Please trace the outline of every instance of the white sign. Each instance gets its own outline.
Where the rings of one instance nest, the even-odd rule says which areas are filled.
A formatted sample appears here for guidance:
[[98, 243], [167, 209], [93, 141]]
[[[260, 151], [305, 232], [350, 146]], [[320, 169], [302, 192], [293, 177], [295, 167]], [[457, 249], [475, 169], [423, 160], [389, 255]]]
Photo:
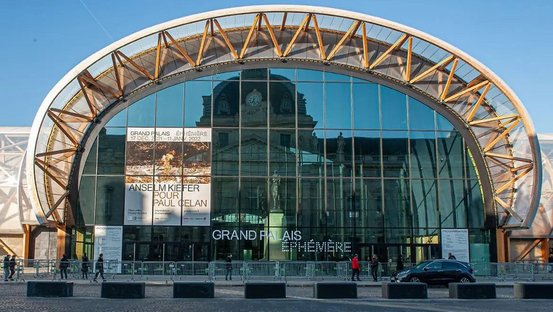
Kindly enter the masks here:
[[441, 229], [441, 240], [442, 254], [443, 258], [448, 259], [450, 252], [458, 261], [468, 262], [470, 261], [469, 254], [469, 248], [468, 229]]
[[123, 235], [122, 226], [100, 226], [98, 225], [94, 227], [94, 264], [100, 254], [103, 254], [104, 264], [104, 272], [111, 273], [121, 273], [122, 246]]

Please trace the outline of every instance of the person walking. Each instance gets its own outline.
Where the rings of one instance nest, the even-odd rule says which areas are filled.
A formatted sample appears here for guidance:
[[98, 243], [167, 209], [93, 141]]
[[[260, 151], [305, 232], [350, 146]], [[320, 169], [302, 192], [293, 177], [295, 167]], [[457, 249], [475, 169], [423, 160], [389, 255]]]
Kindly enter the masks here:
[[13, 280], [13, 275], [15, 274], [16, 264], [16, 255], [12, 255], [12, 256], [9, 262], [9, 267], [10, 271], [9, 280]]
[[64, 253], [59, 263], [60, 275], [60, 279], [64, 279], [64, 276], [67, 281], [67, 270], [69, 266], [69, 261], [66, 255]]
[[399, 254], [397, 260], [396, 267], [396, 271], [399, 272], [403, 270], [404, 270], [404, 265], [403, 258], [402, 254]]
[[82, 259], [81, 269], [82, 273], [82, 279], [88, 279], [89, 261], [89, 259], [86, 253], [84, 253]]
[[96, 262], [95, 266], [96, 272], [93, 281], [96, 282], [97, 282], [97, 278], [99, 274], [102, 278], [104, 282], [105, 281], [104, 272], [104, 263], [103, 254], [100, 254]]
[[6, 255], [3, 259], [3, 265], [4, 277], [4, 281], [8, 281], [8, 280], [10, 273], [9, 262], [10, 264], [10, 255]]
[[376, 255], [373, 255], [371, 260], [370, 263], [370, 268], [371, 274], [373, 278], [373, 281], [378, 281], [378, 268], [379, 264]]
[[225, 267], [226, 269], [225, 280], [232, 280], [232, 254], [229, 254], [225, 260]]
[[359, 275], [360, 273], [360, 268], [359, 264], [358, 255], [356, 254], [355, 253], [351, 261], [352, 274], [351, 279], [353, 281], [358, 280], [356, 281], [360, 281]]
[[448, 259], [451, 260], [456, 260], [456, 258], [450, 251], [448, 254]]

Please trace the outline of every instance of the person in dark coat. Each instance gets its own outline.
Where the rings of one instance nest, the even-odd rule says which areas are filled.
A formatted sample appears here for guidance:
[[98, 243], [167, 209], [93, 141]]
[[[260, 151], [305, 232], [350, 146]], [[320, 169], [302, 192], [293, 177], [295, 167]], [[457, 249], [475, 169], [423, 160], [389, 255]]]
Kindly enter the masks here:
[[82, 259], [81, 269], [82, 275], [82, 279], [88, 279], [89, 261], [89, 259], [86, 253], [84, 253]]
[[16, 265], [16, 256], [14, 255], [13, 254], [9, 262], [9, 266], [10, 272], [9, 279], [12, 280], [15, 273]]
[[103, 254], [100, 254], [96, 262], [95, 266], [96, 272], [93, 281], [96, 282], [97, 282], [97, 278], [99, 274], [102, 278], [104, 282], [105, 281], [104, 272], [104, 263]]
[[373, 255], [371, 260], [370, 263], [370, 269], [372, 277], [375, 282], [378, 281], [378, 268], [379, 264], [376, 255]]
[[399, 254], [398, 259], [397, 257], [396, 271], [399, 272], [403, 270], [404, 270], [404, 265], [403, 258], [402, 254]]
[[232, 254], [229, 254], [225, 260], [225, 267], [226, 269], [225, 280], [232, 280]]
[[60, 279], [64, 279], [64, 276], [67, 281], [67, 270], [69, 266], [69, 261], [66, 255], [64, 253], [59, 263], [60, 275]]
[[355, 280], [360, 281], [359, 275], [360, 273], [360, 267], [358, 258], [357, 254], [355, 254], [351, 261], [352, 274], [351, 279], [353, 281]]
[[10, 269], [9, 265], [10, 261], [10, 255], [6, 255], [3, 260], [4, 279], [4, 281], [8, 281], [10, 273]]

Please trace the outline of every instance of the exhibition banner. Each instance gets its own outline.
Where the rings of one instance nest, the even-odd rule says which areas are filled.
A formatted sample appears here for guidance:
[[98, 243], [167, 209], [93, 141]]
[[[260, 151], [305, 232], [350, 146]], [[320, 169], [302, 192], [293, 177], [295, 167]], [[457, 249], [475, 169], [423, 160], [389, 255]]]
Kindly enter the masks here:
[[125, 225], [131, 225], [206, 226], [210, 226], [211, 172], [211, 128], [128, 128], [127, 133], [126, 182], [125, 205]]

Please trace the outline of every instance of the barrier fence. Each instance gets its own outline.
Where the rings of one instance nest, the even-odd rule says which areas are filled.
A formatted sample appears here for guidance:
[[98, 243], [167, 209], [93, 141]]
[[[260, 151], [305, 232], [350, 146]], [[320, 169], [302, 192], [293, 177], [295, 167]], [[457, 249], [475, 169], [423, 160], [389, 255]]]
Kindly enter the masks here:
[[[214, 281], [223, 280], [230, 275], [233, 280], [247, 281], [253, 280], [298, 281], [305, 280], [309, 281], [326, 280], [351, 280], [351, 264], [347, 261], [337, 262], [315, 261], [234, 261], [229, 264], [223, 261], [184, 261], [180, 262], [158, 261], [122, 261], [104, 260], [104, 275], [106, 279], [121, 280], [188, 280], [192, 279]], [[525, 280], [529, 281], [544, 280], [553, 280], [553, 264], [545, 263], [520, 263], [470, 263], [477, 279], [504, 281], [513, 280]], [[18, 259], [13, 280], [49, 280], [60, 279], [60, 260], [32, 260]], [[68, 279], [83, 279], [83, 261], [69, 260], [68, 272]], [[396, 263], [380, 263], [378, 267], [378, 274], [379, 280], [389, 280], [396, 272]], [[361, 280], [372, 280], [368, 261], [360, 261], [361, 270], [360, 275]], [[96, 261], [88, 261], [88, 279], [93, 279], [96, 269]], [[409, 268], [413, 264], [405, 264], [405, 269]]]

